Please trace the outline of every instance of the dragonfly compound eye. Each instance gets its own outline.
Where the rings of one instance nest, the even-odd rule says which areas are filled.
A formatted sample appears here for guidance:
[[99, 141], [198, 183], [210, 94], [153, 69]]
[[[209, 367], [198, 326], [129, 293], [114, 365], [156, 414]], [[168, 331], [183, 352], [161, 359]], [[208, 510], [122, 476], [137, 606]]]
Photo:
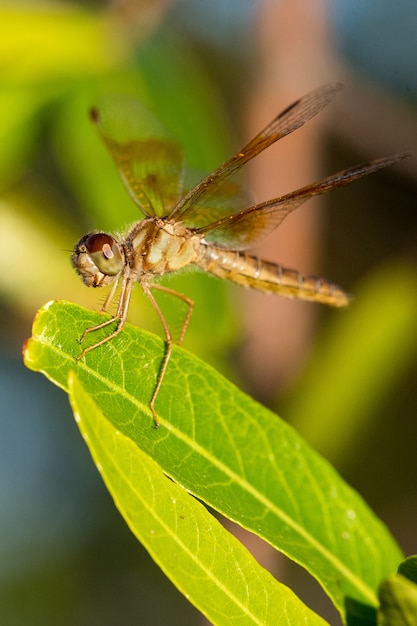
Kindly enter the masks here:
[[73, 266], [84, 282], [87, 286], [102, 287], [111, 284], [114, 280], [122, 271], [125, 263], [123, 249], [115, 238], [105, 233], [90, 233], [81, 238], [76, 245], [71, 258]]
[[124, 266], [124, 258], [120, 246], [115, 238], [105, 233], [94, 233], [84, 237], [79, 243], [78, 247], [81, 252], [86, 252], [99, 270], [104, 274], [108, 276], [113, 276], [118, 274]]

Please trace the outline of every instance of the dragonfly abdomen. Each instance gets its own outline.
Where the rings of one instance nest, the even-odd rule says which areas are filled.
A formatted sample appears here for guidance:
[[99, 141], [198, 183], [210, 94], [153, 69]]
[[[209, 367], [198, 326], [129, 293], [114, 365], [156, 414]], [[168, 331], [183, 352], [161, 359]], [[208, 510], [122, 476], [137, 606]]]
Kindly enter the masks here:
[[347, 305], [351, 297], [337, 285], [319, 277], [305, 275], [298, 271], [284, 267], [280, 264], [262, 260], [258, 257], [239, 251], [231, 251], [215, 245], [204, 244], [204, 251], [197, 263], [201, 268], [223, 279], [229, 280], [241, 285], [267, 292], [275, 293], [282, 296], [319, 302], [333, 306], [341, 307]]

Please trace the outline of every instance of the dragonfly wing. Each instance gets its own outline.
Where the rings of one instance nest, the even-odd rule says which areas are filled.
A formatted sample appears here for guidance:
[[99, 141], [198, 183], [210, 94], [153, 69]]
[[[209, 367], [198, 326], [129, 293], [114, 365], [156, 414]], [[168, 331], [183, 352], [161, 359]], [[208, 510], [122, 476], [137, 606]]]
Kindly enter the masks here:
[[194, 210], [198, 210], [197, 206], [202, 199], [210, 197], [213, 193], [245, 164], [268, 147], [280, 139], [293, 132], [307, 122], [324, 108], [341, 88], [341, 84], [331, 84], [322, 86], [299, 99], [281, 113], [234, 156], [225, 162], [186, 194], [171, 213], [170, 217], [180, 219], [184, 218], [192, 220]]
[[166, 131], [151, 113], [137, 101], [126, 97], [104, 97], [90, 112], [91, 117], [114, 160], [124, 185], [132, 198], [146, 216], [163, 216], [169, 213], [182, 195], [185, 167], [184, 155], [180, 146], [168, 138]]
[[242, 211], [252, 204], [253, 200], [249, 194], [242, 190], [239, 185], [229, 181], [215, 190], [208, 198], [203, 198], [192, 212], [184, 214], [183, 224], [189, 228], [197, 229], [205, 226], [209, 223], [214, 223], [225, 217]]
[[280, 197], [253, 206], [245, 210], [222, 218], [208, 225], [202, 227], [197, 231], [201, 234], [206, 235], [208, 240], [237, 250], [246, 249], [258, 243], [280, 225], [287, 215], [297, 208], [307, 200], [312, 197], [349, 184], [364, 176], [392, 165], [409, 156], [409, 151], [392, 156], [378, 159], [352, 167], [330, 176], [317, 183], [312, 184]]

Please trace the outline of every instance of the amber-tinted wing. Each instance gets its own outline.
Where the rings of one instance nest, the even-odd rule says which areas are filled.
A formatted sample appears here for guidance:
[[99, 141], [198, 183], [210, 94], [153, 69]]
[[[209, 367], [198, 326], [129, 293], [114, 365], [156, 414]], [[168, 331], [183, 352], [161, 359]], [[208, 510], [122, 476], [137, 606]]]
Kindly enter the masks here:
[[153, 115], [137, 101], [126, 97], [109, 96], [101, 99], [97, 106], [90, 110], [91, 117], [114, 160], [123, 182], [131, 197], [146, 216], [163, 216], [170, 212], [182, 195], [185, 164], [182, 148], [169, 139], [166, 132]]
[[198, 204], [198, 209], [185, 214], [182, 221], [187, 228], [197, 229], [201, 227], [205, 227], [208, 223], [216, 222], [225, 217], [243, 211], [253, 204], [253, 198], [238, 185], [229, 181], [219, 187], [208, 197], [202, 198]]
[[221, 218], [215, 222], [197, 229], [200, 234], [205, 234], [210, 241], [235, 249], [246, 249], [258, 243], [280, 224], [288, 214], [297, 208], [309, 198], [346, 185], [364, 176], [394, 164], [411, 154], [407, 152], [361, 164], [328, 177], [319, 182], [304, 187], [280, 197], [253, 206], [243, 211]]
[[170, 214], [170, 218], [183, 219], [193, 223], [193, 215], [201, 210], [199, 204], [205, 201], [250, 160], [275, 142], [296, 130], [321, 111], [341, 88], [341, 84], [329, 84], [321, 87], [311, 92], [295, 102], [282, 112], [235, 155], [225, 162], [186, 194]]

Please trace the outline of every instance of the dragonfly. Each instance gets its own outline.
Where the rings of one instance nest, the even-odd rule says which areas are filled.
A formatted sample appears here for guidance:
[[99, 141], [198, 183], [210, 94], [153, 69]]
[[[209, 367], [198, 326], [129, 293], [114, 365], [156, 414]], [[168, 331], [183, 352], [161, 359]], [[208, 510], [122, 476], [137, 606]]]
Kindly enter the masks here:
[[143, 216], [130, 227], [122, 238], [105, 232], [93, 231], [83, 236], [74, 247], [71, 264], [87, 286], [98, 287], [112, 286], [100, 311], [107, 312], [119, 286], [120, 290], [116, 312], [101, 323], [85, 329], [80, 339], [81, 344], [89, 334], [115, 324], [114, 328], [103, 338], [84, 348], [76, 360], [116, 337], [125, 327], [133, 285], [138, 282], [160, 319], [165, 334], [166, 348], [149, 406], [156, 428], [160, 424], [155, 404], [168, 366], [174, 343], [172, 332], [154, 295], [158, 291], [174, 295], [186, 304], [186, 312], [177, 344], [182, 345], [195, 303], [185, 295], [157, 282], [165, 274], [179, 271], [188, 266], [198, 268], [215, 276], [248, 287], [284, 296], [317, 302], [336, 307], [345, 307], [351, 297], [337, 285], [323, 278], [307, 275], [246, 252], [278, 227], [289, 214], [310, 198], [346, 185], [364, 176], [400, 162], [409, 153], [402, 153], [360, 164], [276, 198], [252, 206], [239, 186], [230, 180], [245, 164], [274, 143], [298, 129], [328, 105], [340, 88], [339, 83], [319, 87], [293, 103], [277, 116], [239, 151], [189, 190], [185, 191], [185, 163], [183, 151], [178, 143], [170, 138], [160, 124], [139, 102], [125, 98], [111, 100], [91, 109], [90, 116], [113, 159], [125, 188]]

